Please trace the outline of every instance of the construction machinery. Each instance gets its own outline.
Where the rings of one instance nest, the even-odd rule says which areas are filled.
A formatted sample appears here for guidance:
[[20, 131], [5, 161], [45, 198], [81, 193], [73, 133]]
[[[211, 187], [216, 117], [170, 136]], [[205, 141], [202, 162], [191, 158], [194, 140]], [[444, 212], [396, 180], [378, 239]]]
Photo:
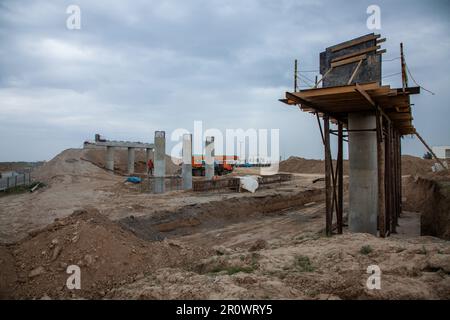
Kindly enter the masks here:
[[[238, 160], [238, 156], [235, 155], [231, 156], [224, 155], [214, 156], [214, 175], [222, 175], [227, 174], [232, 172]], [[193, 155], [192, 158], [192, 176], [205, 176], [205, 157], [202, 155]]]

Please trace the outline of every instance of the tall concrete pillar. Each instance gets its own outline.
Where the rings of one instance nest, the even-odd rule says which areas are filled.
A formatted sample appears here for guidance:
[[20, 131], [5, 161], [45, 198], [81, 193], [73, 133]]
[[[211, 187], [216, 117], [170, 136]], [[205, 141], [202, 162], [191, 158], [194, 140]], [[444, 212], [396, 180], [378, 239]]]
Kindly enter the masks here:
[[135, 153], [135, 148], [129, 147], [128, 148], [128, 174], [133, 174], [134, 172]]
[[214, 176], [214, 137], [206, 137], [205, 146], [205, 176], [207, 180], [212, 180]]
[[[349, 141], [349, 200], [349, 228], [350, 232], [369, 233], [377, 236], [378, 189], [377, 150], [376, 117], [374, 113], [351, 113], [348, 117]], [[352, 130], [372, 130], [370, 131], [350, 131]]]
[[182, 161], [183, 159], [182, 167], [183, 189], [186, 190], [192, 189], [192, 134], [184, 134], [183, 136], [182, 149]]
[[107, 170], [114, 171], [114, 147], [108, 146], [106, 148], [106, 163], [105, 161], [106, 168]]
[[165, 176], [166, 172], [165, 159], [165, 131], [155, 131], [155, 136], [154, 143], [155, 147], [154, 154], [154, 183], [155, 181], [154, 190], [155, 193], [163, 193], [165, 190]]

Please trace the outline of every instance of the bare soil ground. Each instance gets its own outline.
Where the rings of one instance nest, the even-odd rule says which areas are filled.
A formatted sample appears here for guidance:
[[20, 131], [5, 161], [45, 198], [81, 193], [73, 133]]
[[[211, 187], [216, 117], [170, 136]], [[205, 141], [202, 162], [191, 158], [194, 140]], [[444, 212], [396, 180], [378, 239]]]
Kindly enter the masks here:
[[[38, 178], [49, 182], [48, 186], [33, 193], [0, 197], [0, 261], [0, 297], [27, 299], [109, 298], [114, 299], [199, 299], [281, 298], [304, 299], [450, 299], [450, 242], [438, 238], [420, 236], [420, 214], [409, 208], [401, 217], [397, 235], [384, 239], [365, 234], [345, 234], [328, 238], [323, 235], [324, 219], [323, 182], [312, 183], [321, 173], [295, 174], [291, 182], [266, 186], [254, 194], [226, 191], [203, 193], [176, 191], [160, 195], [143, 193], [137, 188], [124, 182], [124, 177], [103, 170], [99, 153], [88, 156], [85, 150], [69, 149], [34, 173]], [[73, 264], [79, 265], [82, 273], [82, 290], [70, 290], [65, 286], [67, 277], [66, 267]], [[382, 290], [369, 290], [366, 286], [368, 265], [379, 265], [382, 271]], [[241, 168], [234, 174], [255, 174], [255, 169]]]

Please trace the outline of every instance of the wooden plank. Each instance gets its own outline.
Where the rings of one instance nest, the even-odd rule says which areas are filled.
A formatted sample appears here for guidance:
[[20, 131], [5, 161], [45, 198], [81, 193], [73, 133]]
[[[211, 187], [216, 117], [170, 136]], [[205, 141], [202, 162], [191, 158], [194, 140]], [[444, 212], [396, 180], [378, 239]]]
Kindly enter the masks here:
[[390, 233], [391, 229], [392, 205], [392, 183], [391, 158], [392, 148], [391, 144], [392, 140], [391, 138], [392, 134], [392, 124], [388, 122], [386, 130], [387, 132], [385, 140], [385, 181], [386, 189], [385, 187], [386, 205], [386, 226], [385, 224], [386, 231]]
[[386, 41], [386, 38], [379, 38], [381, 39], [377, 39], [376, 42], [378, 44], [382, 43]]
[[412, 118], [411, 114], [389, 114], [390, 119], [394, 121], [395, 123], [398, 120], [405, 120], [409, 121], [413, 120], [413, 116]]
[[[420, 94], [420, 87], [409, 87], [405, 88], [405, 93], [408, 94]], [[396, 90], [398, 94], [402, 94], [404, 93], [402, 88], [397, 88]]]
[[329, 112], [328, 110], [325, 110], [320, 106], [302, 98], [301, 98], [295, 95], [299, 93], [294, 93], [286, 92], [286, 97], [297, 102], [297, 104], [302, 104], [300, 105], [305, 106], [313, 109], [317, 112], [321, 112], [329, 115], [336, 119], [340, 120], [341, 117], [333, 112]]
[[369, 35], [356, 39], [339, 44], [332, 47], [330, 47], [331, 52], [336, 52], [350, 47], [355, 46], [359, 44], [373, 40], [380, 38], [380, 35], [370, 34]]
[[327, 115], [323, 117], [324, 125], [324, 145], [325, 157], [324, 155], [325, 161], [325, 175], [326, 211], [326, 235], [331, 237], [332, 229], [332, 195], [331, 174], [332, 176], [331, 167], [331, 158], [330, 139], [329, 118]]
[[318, 86], [326, 77], [333, 69], [332, 65], [330, 68], [330, 70], [329, 68], [319, 81], [317, 81], [317, 76], [316, 79], [315, 84], [314, 87], [315, 90]]
[[[316, 97], [326, 95], [333, 95], [349, 93], [353, 93], [355, 89], [355, 85], [346, 85], [342, 86], [330, 87], [323, 88], [311, 89], [301, 90], [300, 92], [292, 93], [299, 97], [305, 98], [312, 97]], [[376, 82], [370, 82], [372, 83], [360, 84], [358, 85], [364, 90], [368, 91], [381, 89], [382, 90], [390, 89], [390, 86], [381, 86]]]
[[432, 155], [439, 164], [445, 169], [447, 169], [446, 168], [442, 162], [435, 154], [433, 151], [428, 145], [418, 132], [415, 129], [415, 134], [422, 143]]
[[376, 105], [375, 103], [367, 92], [358, 84], [355, 85], [355, 90], [361, 94], [373, 107], [376, 107]]
[[337, 220], [337, 224], [338, 234], [343, 234], [343, 201], [344, 203], [343, 196], [343, 126], [342, 122], [338, 122], [338, 153], [337, 162], [338, 184], [337, 182], [338, 187]]
[[358, 62], [360, 60], [366, 59], [367, 57], [367, 55], [365, 54], [363, 55], [357, 56], [343, 60], [336, 62], [331, 63], [331, 68], [334, 68], [352, 63]]
[[378, 179], [378, 223], [379, 235], [384, 238], [386, 235], [386, 229], [385, 220], [386, 216], [385, 209], [385, 166], [384, 143], [382, 137], [383, 136], [382, 129], [382, 120], [378, 114], [377, 125], [377, 133], [378, 131], [377, 140], [377, 157]]
[[381, 48], [381, 46], [371, 46], [373, 47], [366, 48], [356, 52], [349, 53], [339, 57], [337, 57], [331, 60], [332, 63], [347, 59], [352, 57], [357, 56], [363, 55], [370, 52], [375, 51]]
[[360, 60], [357, 66], [353, 72], [347, 84], [350, 85], [357, 73], [361, 65], [363, 60]]

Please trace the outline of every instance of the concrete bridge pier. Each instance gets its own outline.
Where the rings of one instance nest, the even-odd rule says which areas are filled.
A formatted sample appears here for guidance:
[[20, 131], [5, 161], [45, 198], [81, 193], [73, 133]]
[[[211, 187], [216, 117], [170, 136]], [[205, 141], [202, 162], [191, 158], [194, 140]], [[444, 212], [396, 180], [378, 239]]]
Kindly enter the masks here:
[[206, 137], [205, 146], [205, 178], [208, 180], [212, 180], [214, 176], [214, 137], [209, 136], [211, 137]]
[[165, 150], [165, 131], [155, 131], [155, 136], [154, 143], [155, 147], [154, 154], [154, 193], [165, 193], [165, 176], [166, 172], [165, 157], [166, 153]]
[[114, 147], [110, 146], [107, 146], [106, 149], [106, 160], [105, 165], [106, 163], [106, 169], [112, 171], [114, 171]]
[[184, 134], [183, 136], [182, 149], [182, 173], [183, 185], [183, 189], [186, 190], [192, 189], [192, 134]]
[[128, 174], [133, 174], [134, 172], [135, 153], [135, 148], [131, 147], [128, 147], [128, 161], [127, 166], [128, 170]]
[[378, 196], [378, 176], [377, 153], [376, 117], [374, 113], [348, 113], [349, 142], [348, 146], [349, 158], [349, 227], [351, 232], [377, 234]]

